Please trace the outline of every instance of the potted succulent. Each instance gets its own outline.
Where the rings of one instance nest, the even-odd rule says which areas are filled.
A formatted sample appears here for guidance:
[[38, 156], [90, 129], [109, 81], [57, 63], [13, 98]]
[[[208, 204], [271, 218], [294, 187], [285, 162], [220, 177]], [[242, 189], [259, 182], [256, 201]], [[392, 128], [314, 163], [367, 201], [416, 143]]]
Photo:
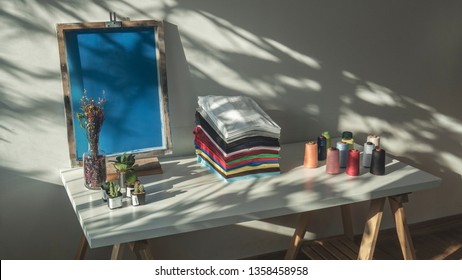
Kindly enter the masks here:
[[122, 207], [122, 200], [123, 196], [120, 190], [121, 190], [120, 186], [114, 183], [114, 182], [110, 182], [108, 183], [109, 187], [109, 192], [107, 193], [107, 197], [108, 207], [111, 209], [119, 208]]
[[132, 171], [128, 171], [128, 176], [125, 176], [126, 188], [126, 197], [131, 197], [131, 194], [134, 189], [135, 185], [135, 184], [138, 180], [138, 177], [135, 171], [133, 169]]
[[134, 190], [132, 190], [131, 197], [132, 204], [133, 206], [144, 205], [145, 203], [145, 199], [146, 193], [144, 189], [144, 185], [138, 180], [137, 180], [134, 185]]
[[103, 201], [107, 202], [108, 193], [110, 189], [110, 182], [106, 181], [107, 182], [104, 182], [101, 186], [102, 197]]
[[133, 167], [135, 163], [135, 155], [133, 154], [128, 154], [124, 153], [124, 154], [117, 156], [115, 161], [112, 161], [117, 172], [119, 177], [119, 185], [124, 196], [129, 196], [126, 186], [127, 182], [132, 182], [136, 181], [137, 177]]

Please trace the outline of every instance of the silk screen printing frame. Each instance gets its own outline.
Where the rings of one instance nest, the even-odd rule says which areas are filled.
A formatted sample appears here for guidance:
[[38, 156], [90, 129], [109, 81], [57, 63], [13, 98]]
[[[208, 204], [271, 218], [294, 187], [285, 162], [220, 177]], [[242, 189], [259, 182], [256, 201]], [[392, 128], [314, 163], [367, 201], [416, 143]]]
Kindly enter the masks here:
[[104, 110], [105, 116], [100, 135], [100, 146], [109, 158], [126, 152], [136, 154], [138, 158], [147, 158], [170, 153], [172, 148], [169, 123], [166, 66], [163, 22], [147, 20], [145, 21], [121, 21], [119, 26], [111, 28], [108, 22], [101, 22], [66, 24], [57, 24], [57, 32], [62, 79], [70, 158], [72, 167], [81, 166], [83, 153], [87, 150], [87, 140], [75, 113], [80, 111], [80, 101], [85, 90], [87, 96], [94, 99], [105, 98]]

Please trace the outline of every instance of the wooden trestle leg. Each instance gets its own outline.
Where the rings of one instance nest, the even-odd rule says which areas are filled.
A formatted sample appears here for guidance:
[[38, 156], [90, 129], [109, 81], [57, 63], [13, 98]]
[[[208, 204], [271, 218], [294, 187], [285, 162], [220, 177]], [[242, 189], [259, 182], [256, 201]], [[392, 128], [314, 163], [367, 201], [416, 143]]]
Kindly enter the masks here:
[[372, 200], [370, 206], [369, 212], [365, 228], [363, 235], [359, 252], [358, 256], [358, 260], [372, 260], [374, 252], [378, 235], [383, 214], [383, 210], [386, 198], [387, 197]]
[[[382, 218], [384, 205], [386, 198], [379, 198], [371, 201], [368, 219], [365, 228], [362, 239], [361, 245], [358, 256], [358, 260], [372, 260], [374, 252]], [[408, 202], [408, 197], [406, 193], [401, 195], [393, 196], [388, 197], [390, 208], [393, 214], [397, 233], [404, 259], [409, 260], [416, 259], [415, 251], [409, 229], [407, 223], [403, 206], [403, 203]]]
[[85, 257], [86, 252], [88, 247], [88, 243], [84, 234], [82, 232], [82, 235], [81, 235], [77, 251], [75, 258], [77, 260], [83, 260]]
[[291, 242], [285, 256], [286, 261], [287, 260], [292, 260], [296, 258], [298, 253], [300, 249], [301, 242], [302, 242], [305, 235], [308, 224], [309, 216], [308, 212], [305, 212], [300, 215], [298, 223], [292, 238]]
[[112, 249], [111, 259], [115, 260], [117, 259], [121, 259], [123, 255], [124, 248], [128, 245], [129, 249], [134, 253], [137, 258], [137, 259], [152, 260], [153, 256], [148, 243], [146, 240], [141, 240], [137, 241], [128, 243], [118, 244], [113, 245], [113, 251]]
[[391, 210], [394, 216], [395, 224], [398, 237], [403, 255], [405, 260], [412, 260], [416, 259], [415, 251], [409, 229], [407, 223], [403, 206], [403, 203], [407, 202], [408, 200], [407, 194], [397, 196], [389, 197], [389, 202]]

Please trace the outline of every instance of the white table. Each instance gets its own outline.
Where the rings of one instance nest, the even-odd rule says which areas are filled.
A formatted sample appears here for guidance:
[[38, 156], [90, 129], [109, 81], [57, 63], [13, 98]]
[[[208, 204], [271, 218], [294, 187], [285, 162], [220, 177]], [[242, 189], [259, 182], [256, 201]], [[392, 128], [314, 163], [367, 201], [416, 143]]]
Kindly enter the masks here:
[[[325, 173], [325, 165], [314, 169], [303, 168], [304, 143], [295, 143], [282, 146], [280, 163], [282, 171], [280, 175], [255, 179], [242, 180], [228, 183], [197, 163], [195, 157], [172, 158], [161, 161], [163, 174], [141, 177], [147, 192], [146, 205], [134, 207], [124, 200], [124, 208], [110, 210], [102, 200], [100, 192], [87, 190], [83, 184], [83, 172], [81, 168], [61, 170], [61, 178], [80, 223], [85, 237], [81, 245], [84, 254], [86, 241], [91, 248], [113, 245], [113, 258], [119, 257], [121, 244], [130, 243], [133, 249], [137, 246], [134, 242], [164, 236], [244, 222], [338, 206], [344, 206], [363, 201], [372, 201], [368, 225], [378, 232], [382, 212], [386, 197], [393, 197], [438, 186], [441, 180], [437, 177], [387, 156], [386, 176], [376, 176], [369, 173], [367, 169], [361, 169], [360, 176], [352, 177], [345, 174], [329, 175]], [[294, 258], [306, 231], [306, 222], [301, 220], [295, 232], [286, 257]], [[376, 236], [371, 236], [361, 248], [366, 248], [361, 258], [372, 258]], [[401, 205], [397, 205], [399, 211], [402, 215], [400, 224], [406, 224]], [[408, 234], [406, 225], [402, 234]], [[150, 257], [149, 252], [143, 257]]]

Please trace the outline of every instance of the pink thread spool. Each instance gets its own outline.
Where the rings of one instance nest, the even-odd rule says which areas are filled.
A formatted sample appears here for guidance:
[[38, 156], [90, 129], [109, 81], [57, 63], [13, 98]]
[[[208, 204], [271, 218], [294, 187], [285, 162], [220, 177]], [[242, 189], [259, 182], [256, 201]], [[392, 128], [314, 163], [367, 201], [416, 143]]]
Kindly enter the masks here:
[[339, 154], [339, 150], [335, 147], [331, 147], [327, 150], [326, 169], [326, 173], [329, 174], [336, 174], [340, 173]]
[[349, 150], [347, 163], [346, 170], [347, 175], [352, 176], [358, 176], [359, 174], [360, 153], [360, 151], [356, 149], [352, 149], [354, 150]]

